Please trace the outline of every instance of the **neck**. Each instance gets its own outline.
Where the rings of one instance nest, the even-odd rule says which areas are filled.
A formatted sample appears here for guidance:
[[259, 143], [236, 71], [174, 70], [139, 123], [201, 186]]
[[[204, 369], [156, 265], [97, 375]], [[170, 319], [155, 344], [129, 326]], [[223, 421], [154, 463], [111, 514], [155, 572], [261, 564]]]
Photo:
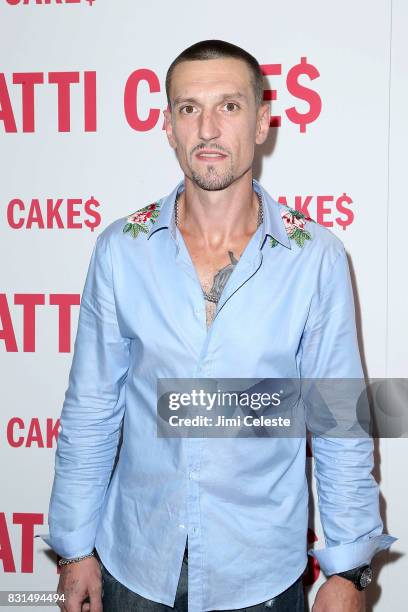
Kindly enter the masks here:
[[233, 243], [249, 237], [255, 232], [262, 218], [260, 204], [261, 199], [253, 189], [252, 182], [252, 173], [248, 173], [223, 190], [211, 191], [201, 189], [187, 177], [185, 177], [185, 190], [179, 194], [177, 205], [177, 218], [179, 230], [203, 248], [222, 249]]

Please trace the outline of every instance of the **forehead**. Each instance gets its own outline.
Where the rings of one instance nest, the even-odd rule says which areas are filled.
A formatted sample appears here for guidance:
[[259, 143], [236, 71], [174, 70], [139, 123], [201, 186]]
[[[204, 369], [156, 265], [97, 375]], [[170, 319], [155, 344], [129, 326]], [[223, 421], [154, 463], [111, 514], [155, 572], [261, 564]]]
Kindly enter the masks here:
[[211, 96], [215, 97], [223, 93], [239, 91], [249, 96], [252, 87], [250, 77], [250, 69], [244, 61], [234, 58], [217, 58], [219, 59], [204, 60], [184, 61], [177, 65], [172, 73], [170, 96], [172, 100], [177, 96], [193, 97], [206, 97]]

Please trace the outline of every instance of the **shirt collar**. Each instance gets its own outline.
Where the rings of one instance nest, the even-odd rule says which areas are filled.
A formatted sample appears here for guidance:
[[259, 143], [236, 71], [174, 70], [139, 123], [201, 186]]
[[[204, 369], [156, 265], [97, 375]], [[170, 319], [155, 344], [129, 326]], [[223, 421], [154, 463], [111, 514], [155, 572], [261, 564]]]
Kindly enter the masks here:
[[[263, 223], [260, 229], [261, 232], [259, 244], [259, 248], [262, 248], [266, 235], [273, 237], [281, 244], [291, 250], [291, 244], [284, 225], [281, 215], [281, 205], [271, 197], [268, 193], [256, 179], [252, 179], [253, 189], [261, 195], [263, 204]], [[184, 178], [177, 185], [170, 194], [164, 197], [160, 202], [159, 216], [149, 232], [148, 239], [158, 231], [163, 228], [168, 228], [176, 241], [176, 228], [174, 215], [175, 201], [177, 194], [184, 190]]]

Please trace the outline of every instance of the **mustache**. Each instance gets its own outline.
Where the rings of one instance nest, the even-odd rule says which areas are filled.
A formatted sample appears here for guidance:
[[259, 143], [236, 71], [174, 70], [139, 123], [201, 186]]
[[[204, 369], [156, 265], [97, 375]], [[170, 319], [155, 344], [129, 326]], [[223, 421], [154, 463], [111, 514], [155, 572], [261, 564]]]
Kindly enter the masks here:
[[218, 145], [216, 145], [200, 144], [193, 148], [193, 149], [190, 154], [194, 154], [197, 150], [198, 151], [205, 149], [211, 149], [218, 150], [223, 153], [228, 154], [230, 152]]

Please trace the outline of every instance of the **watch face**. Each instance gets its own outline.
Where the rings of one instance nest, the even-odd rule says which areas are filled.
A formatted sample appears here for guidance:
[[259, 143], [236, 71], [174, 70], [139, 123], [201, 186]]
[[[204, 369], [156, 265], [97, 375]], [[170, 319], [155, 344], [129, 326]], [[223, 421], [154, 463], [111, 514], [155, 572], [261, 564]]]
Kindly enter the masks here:
[[360, 576], [359, 582], [360, 582], [361, 587], [365, 588], [365, 587], [371, 583], [372, 579], [372, 571], [371, 567], [366, 567], [363, 571]]

